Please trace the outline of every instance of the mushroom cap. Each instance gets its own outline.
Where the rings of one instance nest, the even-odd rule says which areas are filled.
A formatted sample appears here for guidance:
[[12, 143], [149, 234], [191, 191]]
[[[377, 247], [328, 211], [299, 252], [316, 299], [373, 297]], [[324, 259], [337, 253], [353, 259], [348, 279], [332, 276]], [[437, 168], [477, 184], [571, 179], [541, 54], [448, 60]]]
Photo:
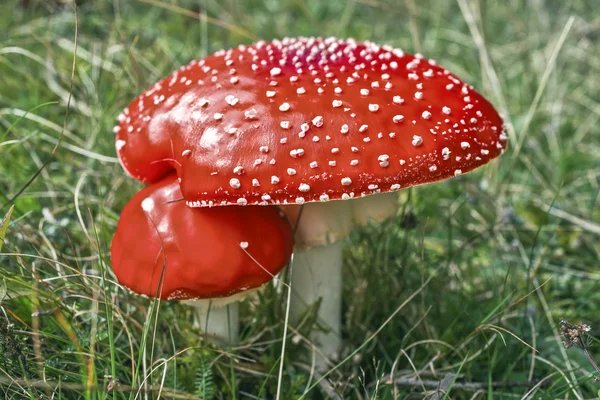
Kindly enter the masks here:
[[[139, 191], [125, 207], [121, 215], [112, 244], [111, 253], [114, 272], [120, 283], [137, 293], [168, 300], [211, 298], [223, 297], [258, 287], [272, 279], [286, 264], [291, 256], [293, 245], [293, 233], [287, 221], [275, 207], [242, 207], [188, 208], [182, 198], [176, 176], [172, 174], [162, 180]], [[159, 290], [162, 277], [162, 286]]]
[[448, 178], [469, 171], [490, 161], [505, 149], [507, 139], [501, 118], [492, 105], [470, 86], [431, 60], [390, 47], [333, 38], [296, 38], [237, 47], [191, 63], [156, 84], [132, 103], [120, 117], [120, 125], [116, 127], [118, 156], [127, 172], [133, 177], [144, 182], [152, 182], [175, 169], [180, 178], [183, 195], [189, 206], [265, 204], [302, 204], [306, 202], [345, 199], [389, 191]]

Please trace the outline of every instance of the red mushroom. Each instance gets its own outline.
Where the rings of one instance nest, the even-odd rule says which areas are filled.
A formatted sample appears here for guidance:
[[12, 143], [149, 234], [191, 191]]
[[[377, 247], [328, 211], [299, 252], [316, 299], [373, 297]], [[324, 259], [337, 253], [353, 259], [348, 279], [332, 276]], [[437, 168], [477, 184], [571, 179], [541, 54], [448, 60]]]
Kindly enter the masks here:
[[[431, 60], [390, 47], [333, 38], [297, 38], [256, 44], [219, 52], [183, 67], [155, 85], [125, 110], [116, 129], [118, 156], [130, 175], [144, 182], [151, 182], [174, 169], [181, 180], [181, 190], [188, 205], [195, 207], [222, 205], [306, 205], [297, 234], [297, 244], [314, 246], [334, 242], [345, 235], [353, 220], [363, 220], [373, 215], [382, 218], [394, 212], [396, 199], [372, 195], [444, 179], [467, 172], [490, 161], [502, 153], [507, 141], [501, 118], [490, 103], [470, 86]], [[323, 301], [321, 315], [338, 334], [320, 337], [326, 353], [333, 354], [339, 347], [341, 272], [341, 251], [339, 247], [323, 251], [329, 256], [304, 254], [296, 259], [305, 259], [294, 273], [296, 291], [309, 302], [326, 295], [338, 298], [331, 308]], [[359, 207], [329, 201], [365, 197]], [[372, 210], [372, 201], [383, 202], [385, 207]], [[319, 263], [308, 275], [301, 271]], [[320, 284], [326, 278], [334, 288]]]
[[[225, 303], [232, 296], [260, 286], [269, 281], [285, 266], [291, 255], [293, 245], [292, 230], [280, 211], [273, 207], [220, 207], [211, 209], [189, 208], [183, 201], [175, 175], [171, 175], [139, 191], [125, 207], [121, 215], [112, 244], [111, 253], [114, 272], [120, 283], [137, 293], [166, 300], [203, 299], [215, 299]], [[222, 328], [227, 332], [227, 325], [223, 324]]]

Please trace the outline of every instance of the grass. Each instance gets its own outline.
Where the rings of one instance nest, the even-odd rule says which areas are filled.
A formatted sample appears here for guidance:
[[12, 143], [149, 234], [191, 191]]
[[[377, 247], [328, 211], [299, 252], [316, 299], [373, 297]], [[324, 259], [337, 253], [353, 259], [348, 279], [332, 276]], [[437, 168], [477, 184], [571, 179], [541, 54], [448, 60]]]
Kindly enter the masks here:
[[[355, 229], [345, 246], [344, 331], [346, 361], [324, 376], [312, 370], [310, 344], [304, 339], [315, 326], [289, 326], [282, 380], [281, 399], [528, 398], [591, 398], [599, 395], [593, 368], [580, 348], [565, 350], [559, 335], [559, 320], [585, 321], [598, 338], [600, 329], [600, 13], [594, 1], [476, 1], [311, 0], [81, 1], [76, 15], [74, 5], [30, 0], [28, 8], [9, 0], [0, 9], [0, 219], [14, 206], [0, 260], [0, 397], [7, 399], [193, 399], [274, 399], [276, 392], [287, 295], [270, 289], [242, 305], [241, 345], [225, 350], [201, 341], [187, 306], [139, 298], [118, 287], [110, 270], [109, 245], [122, 207], [141, 186], [125, 176], [115, 158], [113, 125], [120, 110], [152, 83], [194, 58], [253, 40], [302, 35], [347, 36], [395, 45], [433, 58], [475, 86], [501, 110], [509, 123], [511, 149], [492, 165], [462, 177], [400, 192], [401, 213], [384, 224]], [[597, 346], [588, 351], [600, 359]], [[15, 201], [9, 200], [30, 183]]]

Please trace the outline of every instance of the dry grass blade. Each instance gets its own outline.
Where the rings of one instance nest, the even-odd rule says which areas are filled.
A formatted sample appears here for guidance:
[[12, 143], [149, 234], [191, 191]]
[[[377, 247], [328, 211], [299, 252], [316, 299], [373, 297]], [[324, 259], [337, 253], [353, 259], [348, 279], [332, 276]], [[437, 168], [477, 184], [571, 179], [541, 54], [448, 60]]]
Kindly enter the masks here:
[[595, 234], [600, 235], [600, 225], [595, 223], [591, 221], [585, 220], [581, 218], [559, 209], [553, 206], [548, 205], [543, 203], [538, 200], [535, 203], [542, 207], [544, 211], [556, 217], [563, 219], [584, 230]]
[[210, 17], [204, 13], [197, 13], [178, 6], [173, 4], [169, 4], [155, 0], [137, 0], [140, 2], [149, 4], [182, 14], [193, 18], [203, 20], [207, 22], [236, 33], [242, 36], [255, 41], [260, 39], [259, 37], [247, 31], [236, 26], [211, 17]]
[[513, 333], [507, 329], [496, 325], [490, 324], [484, 324], [480, 326], [479, 326], [477, 330], [479, 331], [489, 329], [496, 331], [502, 338], [504, 340], [503, 336], [502, 336], [500, 331], [507, 333], [515, 338], [520, 342], [534, 351], [538, 353], [539, 353], [539, 351], [527, 343], [515, 334]]
[[13, 211], [14, 211], [14, 205], [12, 205], [0, 223], [0, 252], [1, 252], [8, 229]]
[[524, 142], [534, 115], [538, 108], [540, 100], [548, 83], [550, 75], [554, 70], [556, 66], [556, 61], [559, 54], [575, 21], [575, 17], [571, 16], [565, 25], [560, 35], [548, 61], [537, 90], [533, 101], [529, 109], [522, 127], [519, 137], [512, 155], [514, 159], [517, 158], [521, 152], [521, 148]]

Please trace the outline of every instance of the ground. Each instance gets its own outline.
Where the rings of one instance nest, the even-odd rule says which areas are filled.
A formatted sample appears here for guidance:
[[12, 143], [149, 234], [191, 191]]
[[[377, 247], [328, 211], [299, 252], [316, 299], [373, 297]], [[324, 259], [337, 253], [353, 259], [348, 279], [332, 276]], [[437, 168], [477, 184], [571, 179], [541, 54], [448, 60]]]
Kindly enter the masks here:
[[[591, 325], [589, 354], [600, 359], [596, 338], [600, 332], [600, 123], [600, 12], [595, 1], [363, 0], [204, 0], [78, 1], [77, 10], [70, 1], [7, 1], [0, 8], [0, 218], [15, 204], [0, 257], [0, 397], [8, 399], [243, 398], [274, 399], [281, 379], [281, 399], [526, 398], [591, 398], [599, 395], [594, 369], [579, 346], [566, 349], [560, 336], [560, 319]], [[391, 44], [433, 58], [481, 91], [504, 116], [509, 128], [509, 150], [495, 162], [463, 177], [399, 192], [400, 213], [385, 223], [356, 229], [345, 242], [344, 337], [346, 358], [325, 374], [311, 370], [310, 343], [302, 339], [318, 326], [289, 326], [283, 373], [279, 375], [286, 295], [271, 289], [242, 304], [242, 342], [234, 348], [220, 348], [202, 341], [187, 306], [137, 297], [118, 286], [111, 272], [109, 247], [121, 209], [141, 186], [124, 174], [115, 157], [113, 126], [117, 115], [139, 93], [180, 66], [214, 51], [258, 40], [302, 35], [340, 36]]]

